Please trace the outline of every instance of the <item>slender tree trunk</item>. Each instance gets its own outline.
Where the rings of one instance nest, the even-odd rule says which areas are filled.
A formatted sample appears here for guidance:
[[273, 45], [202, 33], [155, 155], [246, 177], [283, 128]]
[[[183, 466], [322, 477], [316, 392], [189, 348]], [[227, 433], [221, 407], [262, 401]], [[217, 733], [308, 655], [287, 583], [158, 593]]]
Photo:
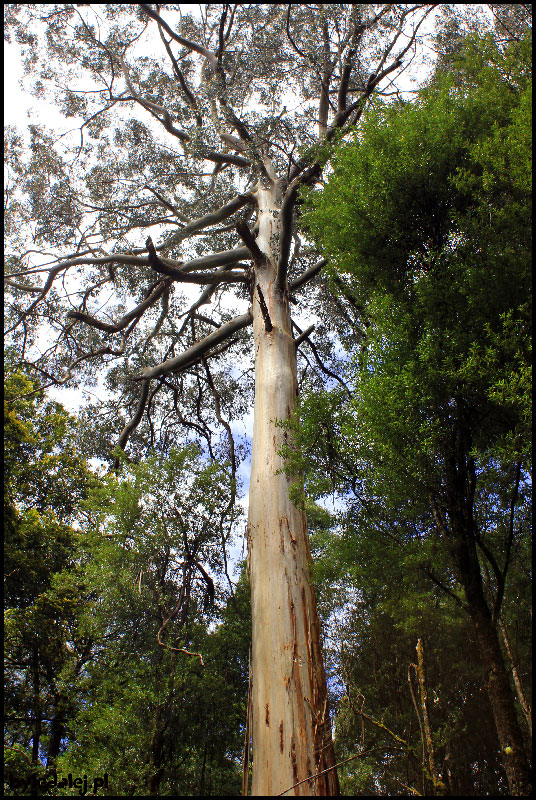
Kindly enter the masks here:
[[419, 684], [424, 733], [426, 744], [428, 767], [432, 782], [434, 795], [444, 795], [445, 786], [439, 777], [435, 762], [435, 755], [433, 745], [432, 731], [429, 717], [425, 676], [423, 646], [422, 639], [419, 639], [416, 646], [417, 656], [417, 675]]
[[[201, 771], [199, 791], [199, 796], [205, 796], [205, 773], [206, 767], [207, 753], [208, 745], [206, 737], [204, 746], [202, 766]], [[206, 730], [205, 732], [205, 738], [206, 736]]]
[[[32, 704], [33, 721], [32, 730], [32, 764], [36, 766], [39, 762], [39, 752], [42, 729], [42, 711], [40, 681], [39, 670], [39, 648], [34, 644], [32, 656], [32, 687], [33, 691]], [[34, 797], [37, 796], [37, 788], [35, 782], [31, 781], [30, 796]]]
[[460, 561], [463, 567], [460, 571], [470, 614], [474, 624], [485, 676], [487, 693], [489, 697], [511, 795], [516, 796], [525, 796], [531, 794], [531, 777], [521, 730], [516, 712], [514, 699], [499, 641], [497, 629], [493, 623], [489, 609], [484, 597], [481, 575], [474, 543], [466, 541], [462, 544]]
[[511, 649], [506, 626], [499, 616], [498, 623], [504, 645], [510, 661], [514, 683], [519, 702], [523, 711], [531, 740], [532, 740], [532, 723], [531, 708], [526, 698], [515, 660]]
[[39, 673], [39, 651], [37, 645], [33, 647], [32, 660], [32, 679], [33, 697], [32, 708], [34, 720], [33, 719], [32, 742], [32, 763], [37, 764], [39, 761], [39, 749], [42, 730], [42, 716]]
[[[305, 514], [292, 503], [289, 497], [290, 479], [283, 473], [284, 461], [279, 453], [288, 435], [276, 422], [288, 418], [295, 408], [297, 387], [295, 346], [292, 335], [287, 295], [276, 289], [276, 263], [272, 248], [278, 237], [278, 210], [280, 201], [277, 180], [259, 188], [259, 236], [256, 243], [267, 258], [255, 265], [253, 300], [255, 356], [255, 404], [248, 529], [249, 559], [252, 605], [252, 726], [253, 758], [252, 796], [273, 796], [290, 789], [286, 795], [338, 795], [336, 769], [292, 788], [295, 784], [333, 765], [334, 759], [327, 702], [327, 690], [320, 643], [320, 630], [310, 572], [311, 560]], [[258, 286], [266, 306], [263, 312]]]
[[65, 707], [64, 698], [60, 695], [57, 699], [55, 705], [55, 710], [54, 715], [51, 721], [51, 727], [47, 752], [47, 769], [53, 768], [60, 751], [61, 741], [65, 734]]
[[[147, 779], [147, 794], [152, 796], [160, 794], [160, 787], [165, 765], [163, 757], [164, 753], [165, 734], [169, 721], [169, 715], [173, 700], [175, 671], [177, 658], [177, 652], [172, 652], [167, 685], [167, 692], [164, 701], [155, 706], [151, 723], [151, 737], [149, 757], [149, 769]], [[157, 695], [159, 686], [164, 680], [164, 652], [162, 649], [159, 654], [158, 668], [159, 678], [157, 685]]]
[[447, 459], [447, 484], [448, 510], [451, 521], [451, 552], [458, 568], [470, 615], [474, 625], [485, 677], [485, 683], [493, 714], [503, 761], [511, 795], [524, 796], [531, 794], [531, 774], [520, 725], [517, 716], [513, 694], [499, 641], [497, 629], [485, 598], [484, 585], [477, 553], [476, 534], [473, 507], [476, 479], [475, 465], [468, 455], [471, 448], [471, 439], [462, 419], [463, 410], [459, 404], [458, 413], [460, 421], [453, 431], [452, 447]]
[[[497, 622], [506, 653], [510, 662], [513, 680], [517, 696], [523, 712], [528, 728], [530, 738], [532, 741], [532, 725], [531, 708], [527, 701], [514, 657], [510, 645], [507, 629], [500, 615], [499, 616]], [[491, 589], [489, 575], [487, 567], [485, 567], [486, 577], [484, 586], [488, 603], [493, 602], [493, 594]]]
[[164, 768], [162, 757], [163, 751], [164, 734], [166, 725], [164, 704], [159, 704], [154, 711], [151, 724], [152, 732], [150, 747], [149, 762], [149, 773], [147, 781], [147, 794], [151, 796], [160, 795], [160, 784]]

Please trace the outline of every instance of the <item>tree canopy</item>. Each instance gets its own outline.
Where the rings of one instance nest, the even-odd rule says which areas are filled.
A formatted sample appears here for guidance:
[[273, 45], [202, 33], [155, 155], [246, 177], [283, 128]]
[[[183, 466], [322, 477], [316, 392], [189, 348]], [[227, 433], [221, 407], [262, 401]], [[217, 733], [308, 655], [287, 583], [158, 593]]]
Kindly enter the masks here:
[[229, 502], [228, 473], [222, 467], [204, 460], [195, 445], [127, 467], [120, 478], [113, 472], [103, 479], [91, 472], [76, 446], [77, 424], [57, 402], [46, 402], [37, 386], [15, 371], [5, 379], [6, 401], [25, 395], [11, 404], [5, 418], [6, 453], [5, 500], [6, 556], [5, 610], [6, 644], [5, 764], [8, 793], [29, 792], [69, 794], [69, 787], [54, 788], [53, 774], [107, 776], [111, 795], [135, 793], [237, 794], [240, 786], [250, 638], [247, 582], [243, 578], [231, 598], [222, 543], [237, 512]]
[[[526, 5], [273, 5], [6, 5], [6, 31], [20, 46], [34, 95], [51, 97], [65, 122], [6, 131], [6, 480], [7, 790], [69, 794], [73, 787], [47, 785], [53, 774], [93, 774], [105, 794], [247, 794], [251, 772], [251, 794], [529, 794], [530, 697], [531, 365], [531, 91], [530, 10]], [[52, 386], [77, 389], [85, 401], [76, 420], [44, 394]], [[229, 549], [244, 528], [249, 554], [238, 579], [232, 576]], [[252, 446], [247, 526], [237, 503]], [[432, 42], [438, 58], [427, 79], [421, 70]], [[92, 455], [109, 465], [107, 476], [87, 466]], [[413, 69], [421, 83], [411, 92], [403, 82]], [[254, 401], [253, 441], [244, 426]]]
[[[353, 613], [349, 627], [362, 631], [355, 643], [367, 657], [367, 639], [382, 620], [426, 636], [430, 646], [436, 646], [430, 625], [432, 596], [443, 590], [441, 647], [446, 645], [452, 601], [470, 612], [478, 584], [488, 593], [481, 611], [496, 623], [501, 613], [512, 620], [527, 602], [524, 564], [530, 535], [531, 281], [531, 70], [528, 38], [502, 49], [490, 38], [472, 37], [466, 40], [453, 72], [437, 77], [413, 104], [377, 104], [349, 142], [341, 146], [331, 161], [333, 170], [321, 191], [310, 192], [302, 222], [328, 260], [334, 284], [361, 307], [368, 323], [346, 371], [353, 397], [337, 389], [326, 395], [314, 394], [302, 400], [300, 436], [303, 450], [296, 464], [310, 472], [309, 491], [318, 496], [330, 491], [350, 492], [348, 517], [344, 517], [342, 539], [328, 543], [325, 559], [341, 558], [362, 598], [363, 609]], [[387, 599], [386, 551], [391, 553], [397, 613]], [[357, 678], [359, 693], [367, 683], [361, 662], [350, 654], [346, 658]], [[418, 599], [424, 576], [428, 581], [429, 600]]]

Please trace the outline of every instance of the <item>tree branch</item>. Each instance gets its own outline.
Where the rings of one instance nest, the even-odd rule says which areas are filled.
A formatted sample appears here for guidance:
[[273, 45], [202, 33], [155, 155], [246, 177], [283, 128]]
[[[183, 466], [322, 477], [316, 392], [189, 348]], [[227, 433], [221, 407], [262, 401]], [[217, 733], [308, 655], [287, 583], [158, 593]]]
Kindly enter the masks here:
[[265, 254], [260, 249], [258, 246], [254, 236], [246, 223], [242, 221], [235, 226], [237, 232], [242, 239], [253, 259], [257, 264], [261, 264], [265, 262], [266, 258]]
[[107, 323], [94, 317], [89, 314], [77, 311], [72, 311], [67, 314], [68, 318], [84, 322], [92, 327], [102, 330], [108, 333], [114, 333], [123, 329], [132, 321], [141, 317], [145, 311], [159, 299], [169, 286], [169, 280], [161, 280], [145, 300], [125, 315], [116, 323]]
[[306, 270], [297, 278], [289, 283], [289, 290], [294, 291], [306, 284], [318, 274], [327, 263], [326, 259], [322, 259]]
[[[170, 114], [166, 108], [144, 98], [140, 94], [134, 87], [130, 78], [128, 67], [125, 62], [122, 55], [120, 55], [120, 62], [127, 86], [134, 99], [147, 110], [153, 113], [163, 125], [167, 131], [184, 142], [190, 141], [190, 136], [185, 132], [180, 130], [173, 125]], [[160, 119], [157, 115], [162, 113], [163, 119]]]
[[300, 345], [299, 344], [311, 335], [315, 328], [315, 324], [311, 325], [297, 337], [294, 341], [296, 348]]
[[247, 282], [249, 276], [244, 272], [230, 272], [192, 273], [180, 270], [174, 270], [167, 267], [157, 255], [154, 245], [150, 236], [146, 239], [146, 244], [149, 254], [148, 259], [151, 266], [154, 271], [171, 276], [176, 281], [200, 284], [212, 284], [224, 282]]
[[337, 381], [342, 385], [351, 400], [352, 394], [343, 380], [337, 375], [326, 367], [323, 363], [318, 354], [318, 352], [315, 346], [309, 338], [303, 336], [303, 332], [293, 320], [292, 325], [311, 348], [316, 361], [323, 372]]
[[292, 234], [293, 214], [299, 187], [303, 184], [307, 183], [319, 174], [321, 170], [320, 165], [315, 163], [307, 170], [294, 179], [287, 189], [282, 203], [280, 215], [281, 224], [280, 231], [280, 254], [277, 269], [276, 286], [280, 292], [284, 291], [287, 277], [287, 272]]
[[232, 250], [220, 252], [202, 257], [183, 263], [180, 269], [181, 273], [191, 272], [195, 270], [234, 264], [242, 259], [246, 259], [250, 257], [250, 250], [246, 247], [239, 247]]
[[162, 27], [159, 22], [158, 27], [160, 36], [170, 59], [172, 63], [173, 69], [178, 80], [188, 105], [195, 115], [196, 123], [199, 128], [202, 124], [202, 118], [197, 101], [197, 99], [186, 83], [184, 76], [162, 31]]
[[[118, 440], [118, 446], [124, 450], [129, 438], [131, 434], [138, 426], [142, 418], [145, 408], [149, 392], [150, 380], [143, 380], [138, 405], [135, 414], [131, 420], [123, 429]], [[119, 465], [119, 459], [116, 459], [114, 467], [116, 470]]]
[[172, 237], [170, 242], [166, 242], [166, 246], [178, 244], [181, 241], [193, 233], [217, 223], [227, 218], [244, 206], [248, 204], [256, 204], [255, 194], [251, 192], [238, 195], [230, 201], [216, 210], [205, 215], [188, 223], [176, 233]]
[[153, 10], [149, 4], [139, 4], [140, 8], [150, 17], [156, 21], [162, 26], [173, 39], [183, 46], [190, 50], [198, 53], [204, 56], [214, 69], [215, 71], [217, 67], [217, 60], [214, 54], [209, 50], [201, 45], [184, 38], [173, 31], [169, 25], [162, 18], [159, 13]]
[[246, 314], [234, 318], [186, 350], [178, 356], [163, 362], [151, 368], [145, 368], [140, 377], [132, 380], [149, 380], [167, 374], [180, 371], [205, 356], [211, 348], [228, 338], [234, 333], [251, 324], [253, 320], [253, 316], [250, 310]]

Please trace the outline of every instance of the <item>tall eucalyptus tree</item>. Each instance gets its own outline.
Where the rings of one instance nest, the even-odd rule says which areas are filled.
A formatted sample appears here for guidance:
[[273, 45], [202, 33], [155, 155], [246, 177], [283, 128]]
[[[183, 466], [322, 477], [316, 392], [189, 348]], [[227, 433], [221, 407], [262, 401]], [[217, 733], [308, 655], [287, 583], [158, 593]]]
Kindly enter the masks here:
[[[37, 93], [53, 92], [64, 116], [82, 118], [76, 146], [33, 125], [29, 160], [24, 158], [22, 140], [11, 130], [7, 161], [15, 181], [8, 194], [8, 331], [20, 359], [45, 378], [47, 385], [70, 385], [94, 379], [99, 363], [116, 398], [109, 405], [108, 428], [127, 410], [118, 439], [121, 448], [139, 448], [143, 425], [154, 442], [157, 422], [164, 450], [177, 418], [212, 446], [211, 430], [218, 422], [228, 434], [226, 452], [234, 475], [237, 459], [229, 419], [244, 411], [243, 400], [226, 390], [224, 376], [232, 348], [245, 347], [245, 329], [253, 325], [255, 403], [247, 537], [253, 620], [251, 724], [253, 751], [252, 794], [334, 795], [338, 793], [317, 614], [309, 573], [310, 558], [305, 514], [291, 502], [281, 451], [288, 433], [276, 423], [293, 413], [297, 389], [296, 352], [300, 345], [316, 348], [291, 319], [290, 304], [300, 305], [296, 296], [325, 265], [299, 243], [293, 225], [300, 187], [320, 181], [330, 142], [358, 121], [373, 92], [390, 91], [417, 51], [423, 24], [434, 4], [202, 5], [197, 18], [177, 5], [83, 5], [7, 6], [8, 27], [22, 44]], [[38, 323], [48, 322], [44, 352], [36, 352]], [[183, 284], [204, 286], [195, 299]], [[212, 303], [212, 317], [199, 310]]]

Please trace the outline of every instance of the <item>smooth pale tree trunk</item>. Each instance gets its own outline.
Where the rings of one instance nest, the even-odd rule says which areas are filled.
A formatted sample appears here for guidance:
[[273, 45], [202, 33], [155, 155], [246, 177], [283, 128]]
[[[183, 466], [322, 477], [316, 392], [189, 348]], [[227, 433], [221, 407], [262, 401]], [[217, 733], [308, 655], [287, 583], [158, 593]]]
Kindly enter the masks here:
[[[305, 513], [294, 505], [289, 498], [290, 479], [283, 473], [284, 461], [279, 452], [289, 434], [275, 423], [280, 420], [286, 420], [295, 408], [297, 388], [295, 344], [292, 335], [287, 293], [277, 290], [275, 283], [280, 200], [277, 181], [272, 180], [259, 187], [259, 234], [256, 243], [267, 258], [255, 265], [253, 301], [255, 362], [255, 393], [253, 446], [249, 500], [248, 547], [252, 605], [252, 727], [253, 761], [252, 794], [273, 796], [290, 789], [286, 795], [338, 795], [338, 783], [335, 769], [291, 789], [296, 783], [333, 765], [334, 759], [327, 699], [327, 690], [320, 643], [320, 630], [310, 572], [311, 561]], [[258, 296], [257, 283], [261, 289], [273, 328], [268, 332]]]

